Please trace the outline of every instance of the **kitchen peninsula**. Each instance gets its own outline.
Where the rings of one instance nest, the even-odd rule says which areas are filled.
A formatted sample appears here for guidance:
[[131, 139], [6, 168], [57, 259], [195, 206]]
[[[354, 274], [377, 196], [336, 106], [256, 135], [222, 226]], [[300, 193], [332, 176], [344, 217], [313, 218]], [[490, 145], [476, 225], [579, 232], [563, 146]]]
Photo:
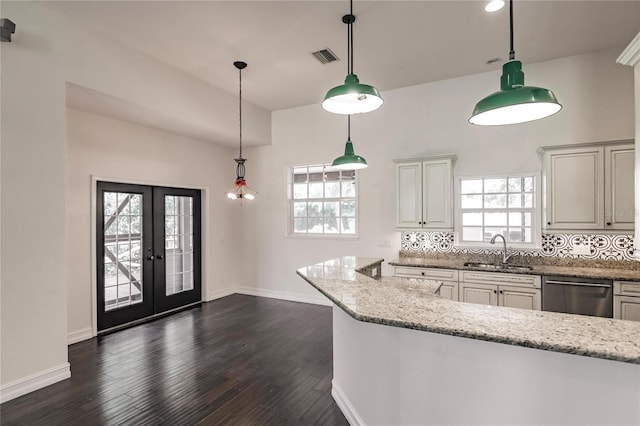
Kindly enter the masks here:
[[372, 278], [379, 269], [382, 259], [351, 257], [343, 257], [298, 269], [298, 274], [333, 302], [334, 374], [332, 394], [351, 424], [392, 424], [396, 425], [435, 424], [640, 424], [640, 323], [582, 316], [462, 303], [440, 298], [436, 293], [439, 282], [393, 277]]

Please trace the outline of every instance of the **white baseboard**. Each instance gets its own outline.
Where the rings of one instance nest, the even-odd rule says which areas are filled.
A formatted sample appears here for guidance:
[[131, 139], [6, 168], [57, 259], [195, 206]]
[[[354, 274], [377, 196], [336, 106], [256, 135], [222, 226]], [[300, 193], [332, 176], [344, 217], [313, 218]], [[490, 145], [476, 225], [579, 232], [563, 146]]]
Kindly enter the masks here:
[[58, 366], [23, 378], [0, 386], [0, 404], [8, 401], [63, 380], [67, 379], [71, 377], [70, 364], [67, 362]]
[[360, 417], [355, 409], [352, 405], [343, 391], [334, 379], [332, 381], [332, 388], [331, 395], [346, 418], [350, 425], [355, 426], [365, 426], [364, 421]]
[[327, 306], [332, 306], [332, 302], [324, 296], [311, 296], [294, 293], [271, 290], [252, 287], [235, 287], [235, 293], [255, 296], [278, 299], [290, 301], [306, 303]]
[[94, 336], [92, 327], [87, 327], [82, 329], [81, 329], [68, 333], [67, 340], [67, 344], [69, 345], [92, 338]]
[[210, 301], [214, 300], [231, 295], [237, 292], [235, 287], [228, 287], [226, 288], [212, 291], [208, 293], [207, 294], [207, 300], [205, 301]]

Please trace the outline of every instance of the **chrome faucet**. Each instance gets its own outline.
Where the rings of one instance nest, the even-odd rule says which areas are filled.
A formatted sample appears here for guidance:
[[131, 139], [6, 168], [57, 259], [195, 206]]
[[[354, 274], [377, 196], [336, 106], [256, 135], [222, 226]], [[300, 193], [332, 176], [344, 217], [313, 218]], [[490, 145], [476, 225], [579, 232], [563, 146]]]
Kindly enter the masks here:
[[499, 237], [502, 239], [503, 243], [503, 255], [502, 264], [506, 264], [513, 254], [507, 254], [507, 247], [506, 240], [502, 234], [496, 234], [491, 238], [490, 242], [491, 244], [495, 244], [497, 238]]

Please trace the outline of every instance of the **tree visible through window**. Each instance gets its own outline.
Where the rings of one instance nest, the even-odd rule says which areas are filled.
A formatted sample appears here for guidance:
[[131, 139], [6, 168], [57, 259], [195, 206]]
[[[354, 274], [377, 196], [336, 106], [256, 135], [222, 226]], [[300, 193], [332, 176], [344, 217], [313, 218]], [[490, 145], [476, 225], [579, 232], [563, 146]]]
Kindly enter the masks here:
[[485, 242], [490, 240], [495, 234], [502, 234], [508, 242], [533, 244], [535, 215], [535, 179], [532, 175], [520, 177], [504, 177], [465, 179], [460, 179], [460, 209], [462, 229], [460, 242]]
[[311, 165], [290, 168], [288, 186], [288, 195], [290, 210], [290, 234], [297, 234], [356, 235], [357, 223], [357, 201], [356, 174], [355, 170], [337, 170], [328, 165]]

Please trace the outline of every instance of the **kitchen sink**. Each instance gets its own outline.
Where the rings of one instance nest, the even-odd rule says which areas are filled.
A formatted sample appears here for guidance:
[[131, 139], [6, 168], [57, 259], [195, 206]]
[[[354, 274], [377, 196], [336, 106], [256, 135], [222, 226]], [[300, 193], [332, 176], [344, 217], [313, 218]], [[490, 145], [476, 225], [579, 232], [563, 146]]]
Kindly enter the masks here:
[[533, 267], [527, 266], [516, 265], [502, 264], [498, 264], [475, 262], [468, 262], [464, 263], [464, 267], [469, 267], [489, 270], [502, 271], [507, 271], [522, 272], [531, 271]]

